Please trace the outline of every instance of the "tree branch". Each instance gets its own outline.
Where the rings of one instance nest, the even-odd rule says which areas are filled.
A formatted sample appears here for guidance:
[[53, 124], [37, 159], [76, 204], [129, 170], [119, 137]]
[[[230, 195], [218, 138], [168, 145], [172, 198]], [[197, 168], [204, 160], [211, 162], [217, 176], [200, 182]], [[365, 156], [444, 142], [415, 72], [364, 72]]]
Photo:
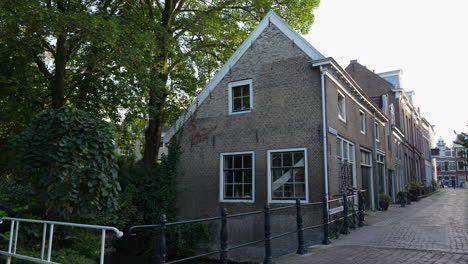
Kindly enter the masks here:
[[54, 57], [54, 58], [56, 57], [56, 53], [55, 51], [49, 44], [46, 40], [42, 39], [41, 38], [41, 42], [45, 49], [51, 53]]
[[53, 75], [50, 73], [45, 64], [39, 57], [35, 56], [35, 58], [34, 59], [39, 69], [44, 76], [50, 81], [54, 80], [53, 79]]

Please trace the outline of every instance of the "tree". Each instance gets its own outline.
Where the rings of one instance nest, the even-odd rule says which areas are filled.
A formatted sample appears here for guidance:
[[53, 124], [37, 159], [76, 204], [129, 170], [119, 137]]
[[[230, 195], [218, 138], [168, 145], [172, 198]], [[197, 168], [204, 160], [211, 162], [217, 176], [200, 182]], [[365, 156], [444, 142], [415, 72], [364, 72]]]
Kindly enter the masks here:
[[115, 40], [117, 28], [115, 21], [115, 16], [120, 7], [112, 1], [88, 0], [4, 0], [0, 5], [0, 27], [1, 31], [0, 42], [6, 51], [14, 51], [29, 61], [24, 61], [23, 67], [32, 67], [40, 73], [47, 84], [48, 91], [47, 104], [54, 108], [58, 108], [66, 104], [79, 90], [76, 80], [80, 80], [76, 76], [86, 76], [90, 78], [90, 74], [105, 76], [99, 67], [108, 66], [108, 61], [102, 62], [103, 55], [97, 56], [93, 59], [88, 58], [90, 54], [96, 55], [96, 49], [100, 49], [100, 53], [104, 54], [105, 49], [101, 47], [107, 46], [107, 51], [112, 48], [112, 44]]
[[127, 67], [129, 75], [133, 76], [135, 85], [145, 85], [148, 124], [146, 129], [143, 162], [149, 165], [155, 166], [160, 145], [162, 128], [168, 119], [173, 120], [170, 110], [180, 109], [180, 105], [186, 104], [198, 90], [229, 57], [247, 35], [266, 14], [270, 10], [274, 10], [288, 22], [293, 28], [297, 29], [302, 33], [307, 33], [314, 19], [312, 12], [319, 4], [319, 0], [214, 0], [210, 1], [182, 0], [145, 0], [143, 1], [127, 1], [122, 11], [122, 16], [131, 28], [140, 28], [144, 31], [129, 37], [137, 51], [131, 53], [131, 58], [126, 58], [136, 67]]

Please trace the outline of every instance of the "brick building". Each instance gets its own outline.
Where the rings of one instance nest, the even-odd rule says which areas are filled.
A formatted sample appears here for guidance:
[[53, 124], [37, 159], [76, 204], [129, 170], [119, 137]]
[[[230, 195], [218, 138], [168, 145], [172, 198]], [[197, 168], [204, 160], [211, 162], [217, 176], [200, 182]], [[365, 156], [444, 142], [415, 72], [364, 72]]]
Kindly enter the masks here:
[[459, 139], [461, 135], [457, 135], [457, 137], [453, 144], [452, 148], [448, 147], [447, 146], [443, 139], [439, 139], [438, 143], [436, 148], [432, 150], [433, 155], [436, 159], [437, 169], [437, 175], [439, 183], [443, 183], [445, 186], [452, 187], [466, 187], [468, 180], [468, 167], [465, 165], [468, 164], [468, 160], [466, 154], [468, 149], [464, 147]]
[[[294, 203], [297, 198], [304, 202], [319, 202], [339, 197], [351, 188], [367, 190], [367, 205], [373, 209], [378, 208], [378, 194], [384, 192], [393, 196], [406, 185], [410, 177], [405, 167], [404, 155], [408, 155], [402, 146], [407, 143], [405, 131], [397, 127], [394, 101], [401, 101], [402, 90], [394, 91], [391, 84], [377, 76], [385, 86], [383, 90], [387, 95], [371, 93], [335, 62], [333, 58], [326, 58], [291, 28], [273, 12], [269, 12], [239, 48], [202, 91], [189, 108], [163, 138], [166, 143], [176, 137], [182, 150], [177, 170], [177, 212], [180, 219], [215, 216], [219, 214], [219, 206], [226, 207], [229, 212], [237, 213], [261, 210], [266, 202], [274, 206]], [[230, 241], [251, 241], [263, 238], [262, 220], [260, 216], [246, 219], [233, 220], [229, 226]], [[295, 215], [278, 211], [273, 224], [278, 232], [290, 230], [295, 222]], [[304, 222], [322, 223], [322, 207], [314, 207], [305, 213]], [[307, 232], [308, 241], [318, 241], [313, 232]], [[291, 245], [286, 240], [281, 248], [288, 250]], [[250, 255], [263, 254], [261, 247], [258, 252], [245, 253]], [[411, 153], [411, 161], [417, 161]]]
[[409, 182], [416, 182], [429, 188], [432, 184], [432, 179], [435, 179], [435, 164], [430, 151], [433, 144], [434, 132], [433, 126], [421, 115], [419, 108], [414, 106], [414, 92], [402, 89], [402, 71], [398, 70], [381, 73], [375, 73], [359, 63], [354, 59], [345, 69], [371, 98], [379, 105], [390, 121], [387, 133], [387, 170], [389, 185], [388, 192], [395, 202], [396, 194], [400, 191], [404, 191]]

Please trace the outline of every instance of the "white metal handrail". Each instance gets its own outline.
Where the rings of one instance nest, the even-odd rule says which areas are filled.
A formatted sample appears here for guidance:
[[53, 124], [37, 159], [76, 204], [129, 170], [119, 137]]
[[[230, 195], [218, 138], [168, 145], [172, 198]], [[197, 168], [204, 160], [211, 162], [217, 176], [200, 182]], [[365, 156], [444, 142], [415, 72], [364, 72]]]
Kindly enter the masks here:
[[[38, 263], [53, 264], [60, 264], [51, 261], [52, 247], [53, 240], [54, 226], [67, 226], [101, 230], [100, 264], [104, 264], [104, 255], [106, 232], [107, 230], [115, 232], [117, 237], [119, 238], [123, 236], [123, 232], [119, 230], [115, 227], [74, 223], [53, 221], [39, 220], [4, 217], [0, 219], [0, 223], [1, 225], [5, 219], [11, 221], [10, 236], [9, 241], [8, 252], [0, 251], [0, 255], [4, 255], [7, 256], [7, 264], [11, 264], [11, 257], [27, 260]], [[18, 235], [20, 222], [43, 224], [43, 231], [41, 253], [40, 259], [15, 253], [17, 249]], [[47, 257], [45, 260], [46, 239], [48, 226], [49, 224], [49, 237], [47, 251]]]

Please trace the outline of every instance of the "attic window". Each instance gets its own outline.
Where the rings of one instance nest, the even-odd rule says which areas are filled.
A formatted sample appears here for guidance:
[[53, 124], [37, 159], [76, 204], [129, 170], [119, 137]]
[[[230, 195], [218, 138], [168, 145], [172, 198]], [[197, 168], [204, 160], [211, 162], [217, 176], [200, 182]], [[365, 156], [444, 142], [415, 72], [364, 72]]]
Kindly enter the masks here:
[[338, 104], [338, 115], [339, 119], [345, 122], [346, 122], [346, 101], [345, 97], [342, 93], [338, 91], [337, 106]]
[[229, 114], [237, 114], [242, 113], [251, 112], [253, 108], [253, 97], [252, 84], [252, 80], [244, 80], [242, 81], [233, 82], [229, 84]]

